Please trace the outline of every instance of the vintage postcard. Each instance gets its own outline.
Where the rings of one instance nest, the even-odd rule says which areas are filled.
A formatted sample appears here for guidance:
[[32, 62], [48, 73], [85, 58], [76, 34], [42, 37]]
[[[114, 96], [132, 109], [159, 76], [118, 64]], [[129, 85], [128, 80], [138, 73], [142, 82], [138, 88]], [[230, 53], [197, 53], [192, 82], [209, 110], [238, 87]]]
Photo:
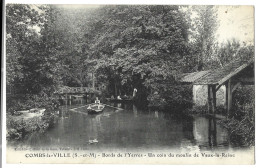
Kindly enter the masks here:
[[81, 4], [69, 4], [5, 3], [5, 29], [4, 110], [5, 128], [3, 137], [7, 143], [3, 145], [6, 150], [5, 156], [7, 164], [59, 163], [88, 164], [235, 164], [255, 164], [255, 46], [254, 37], [255, 25], [254, 6], [238, 5], [191, 5], [133, 4], [129, 5]]

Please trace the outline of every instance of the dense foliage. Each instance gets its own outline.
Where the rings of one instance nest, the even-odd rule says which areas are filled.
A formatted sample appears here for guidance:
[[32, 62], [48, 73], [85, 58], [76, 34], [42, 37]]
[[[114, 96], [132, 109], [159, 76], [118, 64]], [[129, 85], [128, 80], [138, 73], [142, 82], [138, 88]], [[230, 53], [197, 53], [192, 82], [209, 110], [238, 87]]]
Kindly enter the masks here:
[[15, 116], [9, 115], [7, 117], [7, 139], [14, 140], [14, 139], [17, 140], [22, 139], [31, 134], [35, 132], [43, 132], [50, 127], [52, 127], [55, 123], [55, 115], [53, 114], [52, 113], [54, 109], [47, 109], [47, 111], [43, 116], [39, 117], [34, 117], [27, 119], [19, 118], [19, 116]]
[[217, 6], [190, 6], [182, 8], [186, 10], [186, 18], [189, 24], [190, 24], [189, 29], [190, 43], [192, 46], [191, 48], [192, 52], [191, 52], [195, 60], [193, 64], [193, 71], [198, 70], [204, 70], [210, 68], [209, 66], [209, 62], [213, 59], [214, 59], [214, 49], [216, 49], [216, 34], [215, 34], [218, 27], [217, 14]]
[[[254, 47], [234, 40], [220, 44], [216, 43], [215, 33], [218, 27], [216, 7], [210, 6], [130, 5], [101, 6], [97, 9], [79, 8], [69, 8], [65, 5], [33, 5], [7, 4], [6, 9], [6, 69], [7, 85], [10, 92], [7, 97], [7, 111], [11, 114], [18, 110], [40, 107], [49, 107], [55, 104], [54, 91], [61, 86], [90, 86], [94, 88], [96, 84], [104, 84], [107, 89], [103, 93], [105, 97], [127, 95], [132, 97], [134, 88], [138, 89], [136, 99], [143, 104], [163, 108], [179, 104], [188, 105], [191, 101], [192, 91], [190, 86], [180, 86], [177, 79], [180, 74], [185, 73], [222, 67], [236, 59], [248, 60], [254, 58]], [[47, 116], [51, 115], [52, 111], [46, 110]]]
[[251, 87], [239, 87], [234, 93], [233, 110], [229, 117], [229, 118], [231, 118], [224, 122], [223, 122], [225, 127], [226, 126], [229, 131], [230, 129], [231, 141], [232, 139], [234, 143], [242, 144], [245, 146], [254, 146], [255, 142], [255, 94], [255, 90], [254, 86]]
[[[105, 96], [132, 95], [134, 87], [138, 90], [137, 98], [151, 101], [157, 99], [161, 101], [166, 100], [166, 104], [171, 104], [174, 99], [179, 104], [182, 96], [187, 102], [188, 97], [183, 95], [182, 88], [172, 84], [177, 84], [176, 78], [179, 74], [199, 70], [223, 66], [233, 60], [230, 55], [245, 55], [244, 52], [251, 56], [253, 47], [243, 46], [235, 41], [230, 41], [226, 44], [218, 45], [215, 41], [214, 34], [218, 24], [216, 18], [216, 7], [210, 6], [165, 6], [159, 5], [119, 6], [105, 6], [92, 10], [84, 8], [69, 8], [65, 5], [21, 5], [7, 4], [7, 84], [18, 93], [26, 95], [26, 98], [37, 96], [46, 97], [51, 96], [57, 86], [93, 86], [97, 83], [104, 84], [108, 88]], [[169, 97], [165, 95], [175, 95]]]
[[130, 94], [137, 87], [139, 98], [146, 99], [147, 95], [157, 93], [162, 96], [164, 92], [172, 92], [181, 88], [172, 89], [164, 83], [171, 85], [176, 83], [176, 75], [188, 70], [189, 64], [188, 26], [186, 23], [183, 15], [177, 6], [106, 6], [96, 11], [96, 16], [91, 24], [89, 32], [85, 36], [92, 42], [89, 46], [89, 54], [95, 63], [97, 75], [102, 74], [101, 78], [110, 79], [114, 90], [114, 96], [122, 94]]

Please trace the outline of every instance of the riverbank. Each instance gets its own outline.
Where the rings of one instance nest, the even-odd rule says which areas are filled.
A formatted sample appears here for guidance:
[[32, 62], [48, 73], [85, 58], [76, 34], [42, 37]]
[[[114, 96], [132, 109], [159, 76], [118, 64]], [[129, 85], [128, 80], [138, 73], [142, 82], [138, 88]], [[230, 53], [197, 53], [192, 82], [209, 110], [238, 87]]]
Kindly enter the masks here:
[[255, 126], [254, 121], [255, 117], [254, 108], [254, 103], [251, 103], [242, 105], [238, 106], [238, 104], [235, 109], [233, 109], [231, 114], [227, 115], [223, 107], [217, 107], [216, 114], [209, 114], [206, 106], [198, 107], [196, 107], [189, 109], [184, 110], [184, 114], [192, 117], [196, 117], [205, 116], [217, 120], [217, 123], [228, 130], [231, 141], [231, 142], [239, 144], [242, 146], [246, 147], [250, 147], [255, 145]]
[[34, 108], [36, 109], [25, 110], [16, 112], [16, 115], [12, 115], [8, 113], [7, 114], [7, 134], [6, 138], [9, 140], [19, 140], [24, 138], [30, 134], [37, 131], [42, 132], [43, 132], [53, 125], [54, 125], [56, 116], [54, 110], [53, 112], [50, 108], [48, 109], [40, 109]]

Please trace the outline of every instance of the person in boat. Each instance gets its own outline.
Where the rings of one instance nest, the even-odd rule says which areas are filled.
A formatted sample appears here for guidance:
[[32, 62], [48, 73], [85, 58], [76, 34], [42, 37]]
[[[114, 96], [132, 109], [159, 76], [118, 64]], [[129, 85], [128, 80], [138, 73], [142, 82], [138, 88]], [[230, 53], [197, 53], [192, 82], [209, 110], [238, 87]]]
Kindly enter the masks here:
[[126, 95], [122, 96], [122, 99], [128, 99], [128, 96], [125, 94]]
[[117, 100], [122, 100], [119, 94], [117, 97]]
[[111, 96], [111, 100], [114, 100], [115, 99], [113, 95]]
[[96, 97], [95, 104], [100, 104], [100, 99], [99, 101], [98, 97]]
[[98, 106], [98, 110], [99, 109], [101, 108], [100, 101], [98, 98], [99, 97], [96, 97], [95, 104], [99, 105]]

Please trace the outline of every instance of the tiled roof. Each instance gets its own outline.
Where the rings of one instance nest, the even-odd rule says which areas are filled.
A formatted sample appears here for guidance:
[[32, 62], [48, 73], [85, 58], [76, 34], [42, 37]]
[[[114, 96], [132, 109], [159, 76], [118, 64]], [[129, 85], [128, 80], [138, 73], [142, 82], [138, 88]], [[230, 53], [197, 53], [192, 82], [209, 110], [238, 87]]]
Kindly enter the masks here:
[[210, 85], [210, 84], [214, 85], [218, 85], [222, 84], [226, 81], [230, 79], [230, 78], [238, 73], [250, 65], [254, 63], [254, 60], [246, 61], [236, 60], [221, 68], [215, 70], [205, 71], [195, 72], [184, 75], [180, 80], [181, 82], [185, 82], [192, 83], [198, 85]]
[[192, 83], [204, 76], [208, 74], [210, 72], [208, 71], [198, 71], [200, 72], [195, 72], [191, 73], [183, 74], [183, 76], [180, 80], [180, 82]]

